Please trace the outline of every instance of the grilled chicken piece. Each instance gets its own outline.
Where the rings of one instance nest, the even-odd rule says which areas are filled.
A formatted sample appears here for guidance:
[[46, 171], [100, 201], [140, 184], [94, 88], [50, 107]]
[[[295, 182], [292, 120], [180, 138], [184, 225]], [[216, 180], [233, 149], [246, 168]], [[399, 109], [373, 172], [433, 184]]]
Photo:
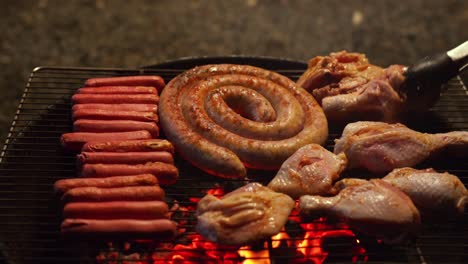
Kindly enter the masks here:
[[405, 167], [411, 167], [429, 158], [442, 151], [456, 155], [466, 156], [468, 153], [468, 131], [458, 131], [440, 134], [430, 134], [422, 133], [412, 130], [401, 124], [390, 124], [379, 122], [362, 121], [349, 124], [345, 127], [341, 138], [335, 141], [334, 154], [344, 153], [348, 159], [349, 164], [347, 168], [363, 168], [375, 173], [386, 173], [396, 168]]
[[279, 192], [284, 193], [296, 199], [303, 195], [325, 195], [334, 193], [333, 188], [334, 181], [338, 179], [341, 172], [345, 169], [347, 162], [346, 158], [344, 154], [335, 155], [319, 145], [315, 144], [311, 144], [303, 147], [298, 150], [284, 162], [276, 175], [269, 184], [268, 187], [273, 190]]
[[364, 54], [354, 53], [349, 53], [345, 51], [331, 53], [330, 56], [319, 56], [312, 59], [309, 62], [307, 71], [299, 78], [297, 84], [311, 93], [321, 105], [328, 119], [334, 121], [342, 122], [356, 120], [369, 120], [392, 121], [397, 121], [404, 109], [406, 97], [400, 88], [403, 84], [405, 67], [401, 65], [392, 65], [386, 69], [370, 64], [368, 60]]
[[439, 173], [432, 169], [419, 170], [411, 168], [403, 168], [394, 170], [382, 179], [398, 188], [409, 196], [423, 215], [440, 216], [444, 217], [448, 214], [463, 214], [465, 209], [465, 205], [468, 199], [468, 192], [464, 185], [457, 176], [447, 173]]
[[351, 228], [366, 234], [382, 238], [385, 242], [390, 244], [403, 242], [404, 240], [417, 234], [420, 224], [420, 216], [418, 211], [409, 197], [398, 189], [380, 179], [375, 179], [361, 184], [347, 186], [343, 189], [335, 196], [331, 197], [311, 196], [307, 195], [301, 197], [299, 205], [301, 214], [305, 215], [320, 216], [326, 216], [342, 218], [349, 224]]
[[221, 200], [208, 194], [199, 201], [197, 209], [197, 216], [198, 222], [196, 228], [199, 233], [207, 239], [214, 242], [231, 245], [238, 245], [249, 244], [256, 241], [266, 239], [280, 232], [281, 228], [285, 225], [289, 215], [294, 206], [295, 202], [285, 194], [277, 193], [258, 183], [251, 183], [225, 195]]

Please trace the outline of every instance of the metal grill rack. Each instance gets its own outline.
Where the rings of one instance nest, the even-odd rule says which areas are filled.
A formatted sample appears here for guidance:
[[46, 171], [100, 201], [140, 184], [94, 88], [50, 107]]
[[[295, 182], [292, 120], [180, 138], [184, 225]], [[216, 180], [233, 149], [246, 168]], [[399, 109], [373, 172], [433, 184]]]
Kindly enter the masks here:
[[[145, 74], [162, 76], [167, 82], [187, 68], [168, 67], [164, 68], [125, 69], [43, 67], [34, 69], [30, 76], [6, 141], [0, 155], [0, 262], [11, 263], [95, 263], [95, 258], [98, 253], [108, 249], [107, 244], [100, 241], [71, 241], [61, 237], [59, 230], [61, 219], [61, 207], [59, 199], [53, 194], [52, 185], [56, 180], [75, 176], [76, 172], [74, 156], [61, 149], [58, 139], [62, 133], [68, 132], [72, 130], [70, 97], [88, 78]], [[466, 239], [467, 235], [466, 214], [460, 219], [450, 219], [441, 223], [425, 223], [420, 238], [410, 244], [390, 247], [381, 245], [369, 238], [362, 238], [369, 241], [365, 246], [369, 263], [467, 263]], [[440, 101], [425, 117], [409, 121], [409, 126], [420, 131], [433, 133], [454, 130], [468, 130], [468, 92], [460, 79], [456, 78], [449, 82]], [[250, 181], [260, 181], [267, 182], [271, 175], [255, 171], [247, 181], [227, 181], [207, 175], [192, 167], [177, 157], [176, 161], [182, 173], [178, 184], [165, 189], [169, 204], [177, 200], [181, 206], [196, 206], [190, 197], [203, 197], [207, 189], [222, 186], [228, 191]], [[447, 171], [460, 177], [464, 184], [468, 185], [468, 163], [464, 160], [445, 160], [421, 165], [430, 166], [437, 170]], [[351, 262], [350, 256], [339, 252], [333, 255], [333, 251], [346, 245], [350, 241], [335, 240], [327, 244], [327, 251], [331, 252], [325, 263], [340, 262]], [[266, 249], [270, 252], [270, 263], [289, 263], [294, 256], [271, 248], [272, 241], [268, 241]], [[300, 67], [273, 68], [279, 73], [296, 80], [306, 67], [305, 63]], [[332, 148], [333, 139], [340, 136], [341, 130], [332, 130], [326, 147]], [[189, 216], [173, 215], [176, 221], [193, 219], [193, 210]], [[186, 226], [188, 231], [184, 236], [194, 234], [193, 223]], [[149, 248], [140, 247], [134, 250], [145, 251]], [[292, 226], [289, 231], [294, 232], [296, 227]], [[271, 68], [269, 63], [265, 68]]]

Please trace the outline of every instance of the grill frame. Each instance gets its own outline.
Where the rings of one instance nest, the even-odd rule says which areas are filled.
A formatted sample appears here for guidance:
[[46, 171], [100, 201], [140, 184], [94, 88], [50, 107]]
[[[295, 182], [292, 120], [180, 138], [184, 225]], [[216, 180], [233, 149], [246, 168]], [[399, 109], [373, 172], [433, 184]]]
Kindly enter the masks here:
[[[38, 67], [33, 70], [27, 83], [7, 138], [0, 154], [0, 209], [7, 213], [0, 213], [0, 222], [4, 228], [0, 233], [0, 250], [6, 263], [52, 262], [93, 263], [92, 255], [102, 248], [102, 242], [68, 241], [60, 237], [58, 230], [61, 217], [60, 212], [60, 204], [52, 192], [52, 183], [65, 175], [72, 178], [75, 174], [74, 156], [60, 149], [58, 140], [60, 134], [71, 130], [70, 112], [71, 108], [70, 98], [74, 90], [82, 85], [87, 78], [96, 77], [153, 74], [162, 76], [167, 82], [182, 71], [197, 65], [212, 63], [233, 63], [254, 65], [277, 71], [295, 80], [306, 67], [305, 63], [262, 58], [239, 59], [231, 58], [223, 58], [185, 59], [183, 64], [174, 62], [138, 69], [102, 68]], [[438, 263], [443, 261], [464, 263], [468, 256], [463, 250], [467, 243], [462, 238], [468, 235], [467, 228], [462, 226], [464, 219], [442, 224], [424, 224], [422, 237], [409, 246], [374, 248], [378, 255], [368, 263], [386, 263], [390, 260], [396, 263]], [[460, 78], [450, 81], [440, 101], [423, 122], [411, 118], [409, 127], [425, 132], [442, 132], [452, 130], [468, 130], [468, 93]], [[212, 187], [215, 182], [232, 189], [244, 183], [243, 181], [228, 181], [206, 175], [175, 157], [181, 170], [181, 178], [177, 185], [165, 189], [169, 198], [180, 200], [182, 206], [191, 204], [183, 201], [188, 195], [180, 193], [195, 188], [199, 197], [203, 196], [202, 190]], [[457, 160], [431, 163], [438, 170], [446, 170], [459, 176], [466, 186], [468, 181], [468, 164], [456, 164]], [[337, 137], [339, 128], [332, 128], [327, 145], [329, 149], [332, 145], [332, 139]], [[456, 245], [448, 248], [442, 242], [443, 238], [458, 241]], [[249, 180], [265, 180], [264, 173], [254, 173]], [[208, 181], [192, 186], [185, 186], [195, 179], [203, 179], [207, 177]], [[29, 256], [20, 250], [36, 252], [40, 257]], [[427, 120], [433, 122], [437, 126], [427, 127]], [[405, 254], [407, 262], [401, 259], [397, 254]], [[272, 258], [272, 263], [280, 263], [282, 259]], [[270, 240], [267, 249], [272, 252]], [[184, 175], [190, 175], [190, 179], [184, 179]], [[433, 251], [441, 247], [439, 253]], [[78, 253], [76, 247], [82, 248]], [[456, 229], [461, 226], [462, 232]], [[3, 259], [0, 253], [0, 264]], [[444, 236], [433, 234], [438, 232]], [[48, 159], [54, 158], [53, 163]], [[424, 163], [420, 167], [429, 165]]]

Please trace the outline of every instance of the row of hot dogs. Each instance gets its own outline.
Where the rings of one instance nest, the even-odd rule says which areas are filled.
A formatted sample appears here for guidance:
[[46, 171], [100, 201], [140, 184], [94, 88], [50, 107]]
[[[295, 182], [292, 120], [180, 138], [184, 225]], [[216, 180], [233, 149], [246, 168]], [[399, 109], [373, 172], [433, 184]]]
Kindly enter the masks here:
[[88, 79], [84, 88], [80, 88], [72, 98], [74, 104], [73, 108], [74, 132], [63, 134], [61, 140], [64, 147], [77, 153], [78, 178], [65, 179], [55, 182], [55, 189], [64, 203], [63, 214], [64, 220], [61, 227], [62, 233], [69, 235], [90, 236], [98, 234], [107, 237], [121, 236], [143, 238], [163, 238], [175, 236], [176, 223], [170, 220], [169, 208], [165, 200], [165, 193], [160, 185], [174, 184], [178, 177], [178, 170], [173, 164], [173, 145], [165, 140], [157, 139], [159, 132], [157, 111], [159, 98], [158, 93], [164, 86], [164, 81], [158, 76], [136, 76], [128, 77]]

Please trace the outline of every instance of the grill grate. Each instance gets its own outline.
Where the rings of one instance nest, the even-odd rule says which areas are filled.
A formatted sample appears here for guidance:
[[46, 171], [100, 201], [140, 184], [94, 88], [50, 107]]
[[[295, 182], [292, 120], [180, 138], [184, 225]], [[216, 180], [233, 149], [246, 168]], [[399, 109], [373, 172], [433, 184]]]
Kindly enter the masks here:
[[[118, 263], [124, 263], [124, 254], [151, 252], [162, 254], [170, 250], [152, 243], [133, 243], [130, 250], [123, 241], [110, 245], [101, 241], [68, 241], [60, 236], [59, 227], [61, 220], [60, 203], [52, 191], [52, 185], [58, 179], [72, 177], [76, 174], [74, 156], [63, 151], [59, 144], [59, 135], [72, 130], [70, 96], [89, 78], [95, 77], [152, 74], [162, 76], [167, 82], [185, 69], [123, 69], [44, 67], [35, 69], [30, 75], [9, 133], [0, 156], [0, 264], [2, 259], [7, 263], [95, 263], [98, 253], [118, 251]], [[466, 213], [462, 219], [450, 219], [446, 222], [424, 224], [421, 236], [416, 241], [404, 246], [384, 246], [369, 238], [358, 236], [366, 251], [366, 258], [359, 256], [353, 261], [365, 261], [379, 263], [467, 263], [466, 239], [467, 235]], [[188, 237], [196, 234], [193, 230], [193, 210], [197, 202], [192, 198], [201, 198], [207, 190], [222, 186], [227, 192], [250, 181], [267, 182], [270, 177], [265, 177], [265, 172], [253, 172], [247, 181], [233, 180], [227, 181], [207, 175], [195, 169], [176, 157], [181, 176], [177, 184], [165, 189], [170, 206], [176, 201], [179, 206], [189, 208], [189, 213], [174, 212], [174, 220], [181, 222], [186, 221], [187, 232], [176, 241], [180, 244], [189, 243]], [[440, 101], [422, 121], [408, 120], [408, 126], [419, 131], [434, 133], [452, 130], [468, 130], [468, 93], [460, 78], [449, 81]], [[251, 246], [257, 254], [251, 258], [259, 263], [282, 263], [289, 262], [298, 256], [282, 246], [274, 247], [275, 240], [270, 240], [265, 244]], [[329, 240], [323, 248], [330, 253], [326, 259], [326, 263], [351, 261], [350, 240], [339, 238]], [[467, 186], [468, 180], [468, 164], [459, 160], [445, 160], [420, 166], [429, 166], [458, 175]], [[292, 222], [287, 224], [287, 232], [291, 236], [280, 243], [296, 243], [304, 238], [293, 234], [305, 232]], [[294, 80], [298, 78], [306, 65], [301, 68], [274, 69]], [[340, 135], [340, 129], [332, 129], [326, 146], [331, 149], [333, 140]], [[177, 254], [189, 253], [196, 259], [195, 249], [178, 248]], [[235, 263], [242, 263], [243, 257], [225, 257]], [[259, 249], [267, 250], [270, 261], [259, 253]], [[320, 230], [340, 227], [341, 223], [335, 223]], [[307, 244], [308, 250], [313, 249], [313, 244]], [[200, 261], [187, 256], [186, 260]], [[147, 259], [139, 263], [153, 263]], [[315, 263], [311, 260], [302, 263]]]

